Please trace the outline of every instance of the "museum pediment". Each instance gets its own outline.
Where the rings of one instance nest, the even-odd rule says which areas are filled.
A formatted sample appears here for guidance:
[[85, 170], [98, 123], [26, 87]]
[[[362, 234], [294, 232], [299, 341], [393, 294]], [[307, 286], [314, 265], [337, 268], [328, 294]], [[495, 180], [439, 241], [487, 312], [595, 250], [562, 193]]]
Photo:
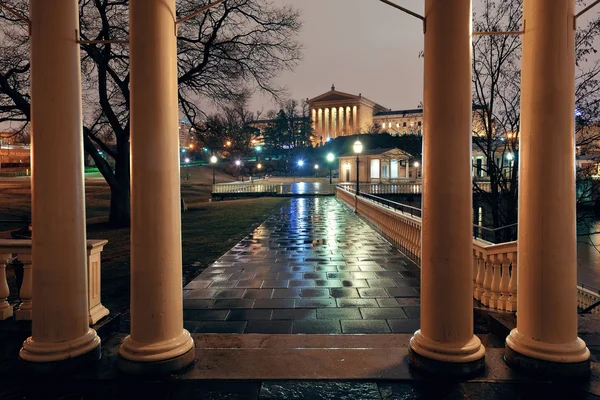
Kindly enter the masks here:
[[360, 99], [360, 97], [355, 95], [344, 93], [333, 90], [326, 93], [309, 100], [309, 103], [331, 102], [350, 101], [354, 101], [358, 102]]

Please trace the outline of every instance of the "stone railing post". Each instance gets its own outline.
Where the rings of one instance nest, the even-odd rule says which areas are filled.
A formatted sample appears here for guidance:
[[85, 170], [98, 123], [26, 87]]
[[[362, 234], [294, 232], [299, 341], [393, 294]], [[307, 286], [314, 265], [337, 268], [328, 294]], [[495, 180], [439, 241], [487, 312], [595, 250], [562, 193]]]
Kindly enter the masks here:
[[101, 253], [104, 246], [109, 242], [106, 240], [88, 240], [87, 243], [88, 265], [88, 290], [89, 312], [89, 324], [93, 325], [101, 319], [108, 315], [109, 315], [109, 310], [101, 304]]
[[483, 252], [477, 249], [477, 265], [478, 269], [477, 276], [477, 287], [474, 294], [475, 299], [482, 302], [482, 297], [485, 291], [484, 287], [485, 275], [485, 261]]
[[484, 277], [483, 286], [484, 291], [481, 297], [481, 303], [486, 306], [489, 306], [490, 302], [490, 299], [492, 295], [491, 288], [493, 277], [493, 268], [492, 261], [489, 255], [486, 255], [484, 260], [482, 260], [485, 266], [485, 273]]
[[502, 265], [499, 254], [493, 255], [492, 268], [492, 272], [491, 293], [489, 301], [489, 307], [494, 309], [498, 309], [498, 301], [500, 297], [500, 291], [501, 269]]
[[23, 264], [23, 282], [19, 294], [21, 303], [15, 313], [16, 320], [32, 320], [32, 256], [30, 252], [29, 254], [18, 254], [18, 258]]
[[6, 263], [10, 258], [12, 254], [0, 254], [0, 320], [5, 320], [13, 316], [13, 307], [8, 303], [7, 299], [10, 294], [6, 276]]
[[497, 308], [500, 310], [506, 310], [507, 304], [510, 297], [509, 287], [510, 279], [509, 268], [510, 270], [510, 261], [507, 257], [506, 253], [502, 253], [501, 279], [499, 288], [501, 295], [499, 299]]
[[506, 311], [515, 312], [517, 311], [517, 276], [518, 272], [517, 259], [517, 252], [508, 252], [507, 256], [510, 263], [510, 279], [508, 287], [508, 291], [510, 294], [510, 296], [506, 303]]
[[473, 288], [474, 298], [476, 298], [477, 281], [478, 269], [478, 263], [477, 252], [474, 248], [473, 251], [473, 262], [472, 260], [473, 266]]

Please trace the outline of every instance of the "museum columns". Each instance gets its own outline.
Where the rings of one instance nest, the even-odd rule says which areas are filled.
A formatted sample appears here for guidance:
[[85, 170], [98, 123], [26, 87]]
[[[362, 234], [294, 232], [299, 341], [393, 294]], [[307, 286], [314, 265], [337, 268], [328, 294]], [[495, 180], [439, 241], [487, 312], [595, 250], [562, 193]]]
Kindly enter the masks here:
[[119, 351], [121, 370], [132, 373], [164, 373], [182, 368], [194, 361], [194, 344], [188, 332], [183, 328], [181, 235], [178, 124], [176, 16], [175, 0], [129, 0], [130, 67], [131, 81], [131, 308], [131, 334], [124, 339]]
[[96, 360], [100, 358], [100, 339], [88, 323], [87, 266], [83, 139], [82, 128], [82, 104], [80, 52], [76, 34], [79, 29], [79, 9], [77, 0], [30, 0], [31, 38], [31, 116], [32, 138], [32, 211], [33, 283], [32, 332], [20, 351], [20, 358], [30, 362], [31, 367], [56, 371], [58, 367], [56, 363], [75, 365], [78, 361]]
[[[471, 0], [425, 0], [426, 30], [424, 44], [425, 59], [424, 63], [424, 123], [429, 129], [423, 143], [423, 192], [421, 302], [421, 329], [410, 339], [409, 360], [414, 368], [443, 375], [466, 375], [478, 372], [484, 367], [485, 350], [478, 337], [474, 335], [472, 287], [472, 184], [470, 174], [471, 140], [471, 27], [472, 11]], [[447, 174], [448, 165], [453, 165], [453, 174]]]
[[571, 377], [588, 375], [590, 353], [585, 344], [577, 335], [576, 268], [577, 264], [576, 243], [575, 146], [574, 140], [575, 122], [575, 0], [524, 0], [525, 32], [523, 36], [519, 173], [518, 258], [518, 285], [519, 290], [517, 328], [512, 330], [506, 341], [505, 358], [511, 365], [549, 376]]

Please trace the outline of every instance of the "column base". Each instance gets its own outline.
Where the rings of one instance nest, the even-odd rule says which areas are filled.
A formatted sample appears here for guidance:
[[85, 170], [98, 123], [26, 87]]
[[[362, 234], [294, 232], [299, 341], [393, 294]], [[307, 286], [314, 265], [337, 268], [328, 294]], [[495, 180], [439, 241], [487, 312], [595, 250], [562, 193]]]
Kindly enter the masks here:
[[89, 324], [92, 325], [96, 324], [98, 321], [105, 317], [109, 315], [109, 310], [101, 304], [98, 304], [89, 310]]
[[152, 362], [143, 362], [133, 361], [120, 357], [118, 363], [118, 367], [121, 372], [133, 375], [164, 375], [181, 370], [191, 364], [195, 361], [195, 348], [193, 347], [185, 353], [177, 357], [165, 360]]
[[590, 371], [590, 353], [582, 339], [577, 338], [574, 342], [565, 344], [554, 344], [536, 341], [530, 339], [519, 333], [517, 329], [513, 329], [506, 340], [504, 360], [512, 367], [519, 369], [534, 376], [561, 380], [568, 379], [585, 379], [589, 377]]
[[141, 375], [145, 374], [154, 375], [160, 375], [170, 373], [181, 369], [194, 362], [195, 358], [195, 352], [194, 343], [188, 331], [184, 329], [179, 337], [161, 342], [149, 344], [135, 342], [129, 335], [124, 339], [119, 351], [120, 358], [119, 363], [119, 369], [123, 372], [136, 375]]
[[448, 343], [438, 342], [427, 338], [422, 335], [419, 329], [410, 340], [409, 353], [409, 363], [411, 367], [426, 373], [455, 378], [463, 378], [475, 376], [481, 372], [485, 367], [485, 349], [478, 337], [474, 335], [470, 341], [462, 346], [455, 343]]
[[19, 357], [22, 361], [22, 367], [33, 372], [48, 373], [57, 373], [74, 370], [81, 368], [99, 360], [101, 355], [100, 339], [93, 329], [89, 329], [87, 333], [81, 337], [67, 342], [51, 343], [42, 343], [34, 341], [31, 336], [25, 340], [19, 353]]
[[13, 315], [13, 310], [12, 306], [9, 305], [8, 307], [1, 309], [0, 310], [0, 320], [5, 320], [12, 317]]

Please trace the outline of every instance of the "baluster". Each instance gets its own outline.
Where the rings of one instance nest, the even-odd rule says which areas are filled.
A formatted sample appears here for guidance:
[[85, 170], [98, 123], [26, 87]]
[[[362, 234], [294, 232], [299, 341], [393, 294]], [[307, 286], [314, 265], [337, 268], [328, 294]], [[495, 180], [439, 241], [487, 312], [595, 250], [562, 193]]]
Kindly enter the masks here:
[[31, 320], [32, 304], [32, 258], [31, 254], [19, 254], [18, 257], [20, 261], [24, 264], [23, 269], [23, 281], [19, 296], [21, 300], [21, 303], [15, 313], [16, 319], [19, 320]]
[[477, 252], [475, 249], [472, 249], [473, 255], [472, 261], [473, 275], [472, 274], [473, 282], [473, 295], [475, 299], [477, 299], [476, 295], [477, 283], [478, 265]]
[[483, 286], [484, 291], [481, 297], [481, 303], [486, 306], [489, 306], [490, 300], [492, 294], [491, 292], [491, 288], [493, 276], [493, 268], [492, 261], [489, 255], [485, 255], [485, 257], [483, 261], [485, 265], [485, 273], [484, 277]]
[[476, 254], [477, 262], [477, 267], [476, 288], [474, 294], [475, 299], [482, 302], [482, 297], [484, 292], [485, 266], [485, 262], [483, 257], [483, 253], [477, 249]]
[[0, 254], [0, 320], [5, 320], [13, 316], [13, 310], [12, 306], [8, 303], [7, 299], [10, 294], [6, 276], [6, 264], [7, 260], [11, 258], [11, 254]]
[[501, 293], [501, 295], [499, 299], [497, 308], [500, 310], [506, 310], [507, 302], [510, 297], [509, 287], [510, 277], [509, 271], [510, 265], [510, 261], [507, 257], [506, 253], [502, 254], [501, 270], [502, 268], [500, 285], [499, 289]]
[[493, 255], [492, 269], [493, 267], [492, 273], [491, 294], [489, 302], [489, 307], [494, 309], [498, 309], [498, 301], [500, 298], [500, 291], [501, 269], [502, 263], [498, 254]]
[[517, 276], [518, 272], [517, 259], [517, 252], [511, 252], [507, 254], [509, 260], [511, 264], [510, 271], [510, 279], [508, 289], [510, 296], [506, 304], [506, 311], [515, 312], [517, 311]]

